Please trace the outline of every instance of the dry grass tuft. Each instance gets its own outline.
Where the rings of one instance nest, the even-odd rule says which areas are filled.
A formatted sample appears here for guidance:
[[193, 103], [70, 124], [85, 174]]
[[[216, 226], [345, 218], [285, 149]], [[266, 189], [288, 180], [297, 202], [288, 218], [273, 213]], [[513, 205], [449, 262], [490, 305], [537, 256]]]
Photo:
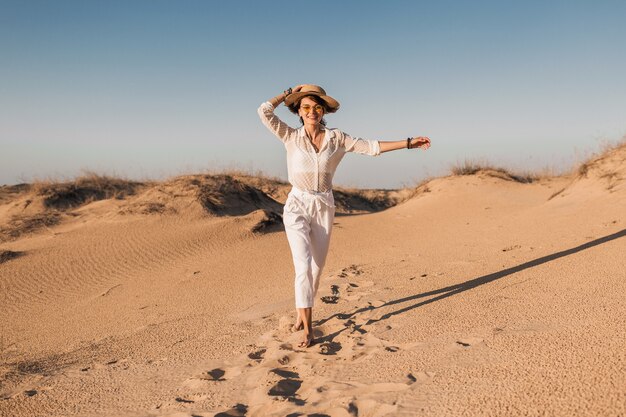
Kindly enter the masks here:
[[213, 175], [225, 175], [233, 177], [246, 177], [246, 178], [259, 180], [286, 184], [286, 182], [279, 177], [268, 174], [261, 170], [249, 171], [238, 169], [228, 169], [222, 171], [213, 173]]
[[156, 214], [176, 214], [177, 210], [172, 207], [167, 207], [164, 203], [156, 202], [142, 202], [130, 207], [124, 207], [120, 209], [118, 213], [122, 215], [133, 214], [155, 215]]
[[251, 231], [254, 233], [266, 233], [276, 229], [282, 227], [282, 216], [275, 212], [267, 210], [262, 210], [263, 216], [261, 220], [257, 222], [257, 224], [252, 227]]
[[381, 211], [392, 207], [398, 205], [420, 193], [420, 190], [410, 188], [406, 188], [398, 190], [378, 189], [364, 189], [352, 188], [334, 187], [333, 192], [337, 214], [347, 214], [370, 213]]
[[461, 163], [457, 163], [451, 167], [451, 172], [453, 176], [472, 175], [482, 172], [488, 175], [510, 181], [513, 181], [521, 183], [531, 183], [539, 180], [545, 177], [544, 175], [529, 172], [519, 173], [514, 173], [504, 168], [498, 167], [486, 162], [482, 162], [469, 160], [465, 160]]
[[495, 170], [495, 167], [485, 163], [466, 159], [461, 163], [458, 162], [451, 167], [451, 172], [453, 176], [473, 175], [481, 171], [491, 170]]
[[10, 201], [14, 199], [21, 194], [29, 192], [32, 188], [31, 184], [26, 184], [22, 183], [24, 184], [8, 185], [0, 186], [0, 204]]
[[605, 142], [601, 145], [601, 149], [590, 156], [587, 160], [583, 162], [575, 169], [575, 173], [580, 177], [585, 177], [589, 174], [590, 169], [605, 159], [608, 155], [614, 151], [622, 148], [626, 149], [626, 135], [622, 139], [616, 142]]
[[4, 242], [16, 239], [25, 234], [31, 233], [43, 228], [45, 228], [59, 224], [61, 220], [62, 213], [55, 211], [48, 211], [43, 213], [38, 213], [34, 215], [14, 217], [4, 226], [0, 226], [0, 242]]
[[144, 183], [103, 175], [101, 175], [92, 172], [88, 172], [72, 181], [66, 182], [41, 181], [33, 184], [33, 188], [36, 194], [43, 197], [44, 207], [63, 210], [75, 207], [95, 201], [112, 198], [122, 199], [127, 196], [135, 194], [137, 190], [145, 185]]
[[5, 381], [18, 384], [35, 376], [51, 376], [60, 372], [68, 367], [76, 364], [77, 360], [71, 359], [69, 352], [62, 354], [54, 354], [40, 359], [22, 360], [4, 363], [4, 373], [1, 377]]
[[211, 213], [219, 215], [245, 215], [252, 211], [272, 204], [273, 200], [261, 190], [227, 174], [205, 176], [200, 180], [196, 179], [192, 180], [192, 184], [198, 186], [197, 198], [204, 209]]
[[10, 260], [14, 259], [23, 255], [25, 253], [24, 252], [17, 251], [3, 250], [1, 251], [0, 252], [0, 264], [7, 262]]
[[[14, 186], [0, 187], [0, 202], [9, 201], [26, 192], [33, 193], [35, 197], [40, 197], [45, 210], [34, 214], [15, 215], [7, 223], [0, 225], [0, 242], [10, 241], [43, 228], [46, 228], [60, 224], [64, 215], [73, 215], [68, 210], [91, 202], [111, 198], [122, 199], [135, 193], [146, 184], [143, 183], [94, 173], [86, 170], [82, 176], [70, 181], [39, 180], [31, 184], [21, 184]], [[32, 199], [28, 199], [24, 208], [32, 203]]]

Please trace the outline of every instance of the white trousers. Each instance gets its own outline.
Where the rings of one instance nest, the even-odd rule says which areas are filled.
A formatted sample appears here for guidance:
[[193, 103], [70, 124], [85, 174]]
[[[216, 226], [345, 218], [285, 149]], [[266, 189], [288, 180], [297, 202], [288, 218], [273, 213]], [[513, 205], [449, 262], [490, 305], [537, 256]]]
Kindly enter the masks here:
[[288, 241], [291, 249], [295, 273], [295, 300], [296, 308], [302, 308], [313, 307], [319, 284], [320, 276], [323, 269], [328, 251], [335, 211], [334, 202], [332, 191], [327, 193], [304, 191], [293, 187], [289, 194], [283, 210], [283, 220]]

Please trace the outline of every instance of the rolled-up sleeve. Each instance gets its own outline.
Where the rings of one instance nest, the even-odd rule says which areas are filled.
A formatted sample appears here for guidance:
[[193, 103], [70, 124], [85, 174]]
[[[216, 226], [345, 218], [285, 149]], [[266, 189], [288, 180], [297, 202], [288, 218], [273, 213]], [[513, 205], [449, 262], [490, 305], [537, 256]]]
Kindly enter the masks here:
[[283, 142], [287, 142], [292, 137], [296, 131], [281, 120], [274, 112], [274, 106], [269, 101], [261, 104], [258, 110], [259, 117], [264, 125]]
[[346, 152], [353, 152], [366, 155], [375, 156], [380, 155], [380, 143], [376, 140], [369, 140], [357, 137], [353, 137], [349, 135], [342, 132], [342, 143], [344, 148]]

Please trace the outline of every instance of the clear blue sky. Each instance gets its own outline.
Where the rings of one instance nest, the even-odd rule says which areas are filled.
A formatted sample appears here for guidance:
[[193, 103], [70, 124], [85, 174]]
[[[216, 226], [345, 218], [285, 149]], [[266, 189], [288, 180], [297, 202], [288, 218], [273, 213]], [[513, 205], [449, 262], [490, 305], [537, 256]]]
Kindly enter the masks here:
[[[328, 117], [328, 125], [367, 139], [398, 140], [411, 135], [430, 135], [434, 144], [429, 151], [395, 151], [375, 158], [348, 154], [336, 174], [335, 185], [396, 188], [428, 176], [445, 174], [453, 163], [467, 159], [484, 159], [513, 169], [566, 168], [605, 141], [619, 140], [626, 132], [626, 2], [622, 1], [214, 1], [15, 1], [0, 1], [0, 184], [12, 184], [40, 178], [72, 178], [83, 169], [135, 178], [160, 178], [210, 169], [239, 168], [287, 178], [284, 148], [261, 124], [255, 111], [260, 103], [298, 83], [318, 83], [342, 103], [341, 111]], [[277, 114], [296, 127], [300, 122], [282, 107]]]

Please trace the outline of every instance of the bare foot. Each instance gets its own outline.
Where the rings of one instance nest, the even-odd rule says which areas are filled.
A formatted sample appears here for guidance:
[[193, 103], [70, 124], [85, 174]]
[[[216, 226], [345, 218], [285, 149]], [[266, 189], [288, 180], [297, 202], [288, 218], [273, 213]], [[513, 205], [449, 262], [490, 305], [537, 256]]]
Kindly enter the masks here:
[[292, 326], [291, 331], [295, 333], [296, 332], [303, 329], [304, 327], [304, 326], [303, 322], [299, 320], [297, 323]]
[[296, 323], [292, 326], [291, 331], [294, 333], [303, 329], [304, 328], [304, 324], [299, 314], [298, 313]]
[[304, 338], [297, 347], [305, 348], [310, 346], [314, 344], [314, 338], [312, 334], [307, 334], [305, 331], [304, 336]]

